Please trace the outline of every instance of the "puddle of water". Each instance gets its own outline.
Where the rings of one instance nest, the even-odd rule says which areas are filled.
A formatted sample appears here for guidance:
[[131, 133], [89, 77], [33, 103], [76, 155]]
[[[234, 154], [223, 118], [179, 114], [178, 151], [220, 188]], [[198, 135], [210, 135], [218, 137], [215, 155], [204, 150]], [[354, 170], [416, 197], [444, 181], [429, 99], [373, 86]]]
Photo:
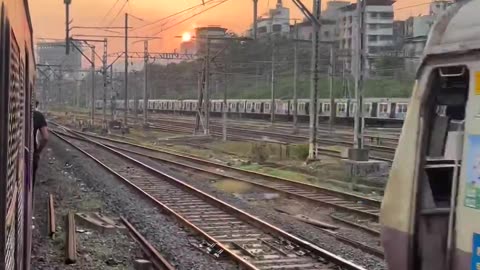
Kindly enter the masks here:
[[214, 187], [225, 192], [232, 193], [244, 193], [248, 192], [252, 188], [251, 184], [233, 180], [229, 179], [225, 179], [227, 180], [221, 180], [214, 183], [213, 184]]

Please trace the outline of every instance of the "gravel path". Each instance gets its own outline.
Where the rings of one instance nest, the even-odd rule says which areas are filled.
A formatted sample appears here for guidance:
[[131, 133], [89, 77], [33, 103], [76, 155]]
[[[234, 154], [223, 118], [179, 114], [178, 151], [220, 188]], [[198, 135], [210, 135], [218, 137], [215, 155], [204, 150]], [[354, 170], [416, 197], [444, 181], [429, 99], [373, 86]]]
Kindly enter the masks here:
[[161, 213], [158, 208], [153, 207], [152, 204], [143, 199], [136, 193], [122, 184], [109, 173], [103, 169], [93, 161], [63, 142], [57, 138], [52, 136], [52, 140], [49, 145], [53, 156], [64, 164], [71, 164], [71, 167], [67, 171], [85, 185], [89, 193], [97, 193], [104, 202], [106, 208], [111, 212], [125, 217], [175, 266], [180, 270], [223, 269], [238, 269], [237, 266], [228, 261], [217, 260], [194, 247], [191, 243], [196, 243], [198, 240], [188, 232], [182, 229], [180, 225], [171, 218]]
[[[133, 259], [142, 258], [141, 250], [131, 238], [123, 231], [111, 231], [104, 233], [77, 225], [77, 263], [70, 265], [65, 265], [65, 234], [64, 227], [65, 215], [70, 211], [87, 213], [98, 212], [110, 217], [116, 216], [104, 203], [99, 193], [90, 189], [74, 175], [69, 172], [70, 165], [62, 160], [57, 158], [50, 147], [43, 155], [37, 175], [37, 181], [35, 191], [35, 219], [33, 223], [35, 227], [33, 233], [32, 269], [113, 269], [133, 269]], [[47, 202], [50, 193], [54, 198], [57, 232], [52, 240], [47, 234]]]

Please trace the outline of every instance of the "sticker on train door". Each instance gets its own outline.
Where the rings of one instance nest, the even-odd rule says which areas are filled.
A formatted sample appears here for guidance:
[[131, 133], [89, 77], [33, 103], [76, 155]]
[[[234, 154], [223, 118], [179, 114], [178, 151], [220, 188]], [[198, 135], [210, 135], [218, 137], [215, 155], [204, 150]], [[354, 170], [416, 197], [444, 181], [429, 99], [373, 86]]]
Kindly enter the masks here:
[[467, 167], [466, 188], [465, 199], [465, 206], [471, 208], [480, 209], [480, 135], [469, 135], [468, 138], [469, 147], [467, 148], [468, 153], [466, 165]]
[[480, 234], [474, 234], [473, 237], [472, 257], [471, 266], [471, 270], [480, 270]]
[[478, 72], [475, 72], [475, 95], [480, 95], [480, 72], [476, 71]]

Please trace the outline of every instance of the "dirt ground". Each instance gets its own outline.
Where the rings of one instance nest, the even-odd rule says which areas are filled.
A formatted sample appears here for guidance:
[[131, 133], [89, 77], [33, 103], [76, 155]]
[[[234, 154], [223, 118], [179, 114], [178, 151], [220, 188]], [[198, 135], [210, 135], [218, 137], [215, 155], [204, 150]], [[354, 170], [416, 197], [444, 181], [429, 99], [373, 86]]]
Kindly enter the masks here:
[[[33, 269], [132, 269], [132, 263], [135, 258], [141, 258], [140, 249], [124, 230], [116, 230], [110, 233], [103, 233], [99, 231], [77, 225], [77, 263], [70, 265], [65, 265], [65, 216], [69, 211], [93, 213], [98, 212], [115, 217], [105, 206], [100, 196], [90, 190], [80, 181], [67, 171], [71, 164], [61, 162], [52, 154], [51, 147], [43, 154], [40, 167], [37, 176], [37, 182], [35, 190], [35, 209], [33, 253], [32, 263]], [[51, 239], [47, 234], [47, 203], [49, 194], [53, 194], [55, 205], [57, 234]]]

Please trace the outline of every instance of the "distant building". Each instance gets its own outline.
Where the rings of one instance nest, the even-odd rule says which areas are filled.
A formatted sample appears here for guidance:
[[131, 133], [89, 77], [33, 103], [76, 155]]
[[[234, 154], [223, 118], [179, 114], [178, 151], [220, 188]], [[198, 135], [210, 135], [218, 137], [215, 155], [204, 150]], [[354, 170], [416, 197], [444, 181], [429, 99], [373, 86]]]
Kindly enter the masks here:
[[430, 11], [428, 15], [413, 17], [408, 18], [405, 22], [404, 29], [404, 35], [405, 33], [404, 42], [403, 53], [405, 57], [405, 69], [411, 73], [415, 73], [420, 63], [430, 30], [438, 16], [447, 10], [447, 8], [453, 4], [453, 1], [439, 0], [431, 3], [430, 6]]
[[[69, 55], [66, 55], [65, 41], [61, 42], [37, 42], [37, 47], [38, 63], [43, 64], [56, 65], [54, 66], [61, 65], [65, 69], [81, 69], [82, 61], [82, 56], [80, 52], [72, 47], [71, 48]], [[80, 48], [79, 44], [76, 45]]]
[[182, 43], [180, 45], [180, 53], [185, 54], [195, 54], [197, 53], [196, 42], [195, 40], [192, 40], [188, 41], [182, 41]]
[[405, 21], [402, 21], [398, 20], [393, 22], [393, 44], [395, 51], [401, 53], [403, 49], [403, 47], [405, 36]]
[[[283, 6], [282, 0], [277, 0], [276, 9], [270, 9], [267, 16], [257, 18], [257, 37], [259, 38], [266, 37], [273, 34], [276, 34], [284, 36], [288, 36], [290, 32], [290, 10]], [[253, 37], [253, 25], [246, 31], [246, 36]]]
[[[333, 42], [337, 41], [338, 37], [336, 30], [336, 21], [326, 19], [322, 19], [321, 22], [322, 26], [321, 27], [321, 39], [320, 37], [321, 42]], [[298, 29], [298, 40], [311, 40], [313, 35], [313, 30], [311, 22], [307, 21], [302, 21], [304, 22], [299, 23], [298, 22], [296, 26], [292, 26], [291, 36], [295, 38], [296, 32], [295, 27], [299, 28]]]
[[[339, 26], [337, 23], [337, 19], [341, 12], [340, 9], [350, 4], [349, 2], [341, 1], [331, 1], [327, 3], [327, 8], [322, 12], [321, 19], [321, 41], [324, 42], [334, 43], [338, 42], [339, 38]], [[306, 40], [312, 40], [313, 30], [312, 25], [307, 19], [302, 22], [297, 24], [298, 31], [298, 35], [299, 39]], [[295, 27], [292, 27], [292, 37], [296, 36], [295, 35]]]
[[[82, 68], [82, 56], [80, 52], [72, 46], [68, 55], [66, 54], [65, 41], [57, 42], [45, 42], [41, 41], [36, 44], [37, 55], [38, 59], [38, 64], [47, 65], [51, 65], [50, 69], [53, 70], [62, 71], [62, 75], [64, 79], [78, 80], [85, 76], [84, 72], [79, 72]], [[82, 49], [81, 45], [77, 42], [76, 44], [79, 49]]]
[[327, 3], [327, 8], [321, 13], [321, 17], [325, 19], [332, 20], [336, 20], [341, 13], [340, 9], [351, 4], [350, 3], [349, 1], [337, 1], [333, 0], [328, 2]]
[[[375, 59], [393, 51], [393, 24], [394, 16], [393, 5], [394, 1], [390, 0], [367, 0], [366, 4], [365, 19], [366, 26], [365, 30], [364, 41], [367, 56], [366, 65], [366, 69], [373, 69]], [[339, 39], [340, 55], [343, 55], [342, 59], [346, 70], [351, 72], [354, 55], [355, 44], [359, 27], [358, 23], [357, 8], [357, 4], [351, 4], [341, 8], [338, 18], [339, 30], [340, 34]]]
[[207, 47], [208, 41], [210, 48], [210, 54], [213, 55], [217, 52], [221, 50], [226, 42], [223, 38], [226, 38], [227, 33], [227, 29], [219, 26], [208, 26], [206, 27], [199, 27], [195, 29], [195, 40], [196, 54], [201, 57], [205, 56], [207, 53]]

